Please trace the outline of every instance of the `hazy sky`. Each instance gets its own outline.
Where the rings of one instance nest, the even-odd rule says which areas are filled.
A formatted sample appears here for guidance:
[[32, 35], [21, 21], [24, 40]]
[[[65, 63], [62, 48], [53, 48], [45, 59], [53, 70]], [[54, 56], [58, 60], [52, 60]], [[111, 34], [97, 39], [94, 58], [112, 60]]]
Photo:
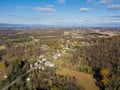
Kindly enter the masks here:
[[106, 26], [120, 26], [120, 0], [0, 0], [0, 23], [4, 23], [19, 24], [33, 24], [52, 25], [71, 25], [88, 26], [101, 26], [99, 25]]

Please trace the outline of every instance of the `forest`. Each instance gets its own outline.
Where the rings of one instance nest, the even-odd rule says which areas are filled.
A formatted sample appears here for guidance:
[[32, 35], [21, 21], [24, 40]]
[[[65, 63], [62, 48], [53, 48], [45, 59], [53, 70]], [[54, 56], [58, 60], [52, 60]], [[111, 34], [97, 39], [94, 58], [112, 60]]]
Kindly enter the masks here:
[[[115, 36], [108, 38], [104, 38], [94, 41], [96, 42], [98, 42], [87, 47], [78, 47], [80, 48], [76, 50], [73, 54], [74, 59], [73, 60], [72, 62], [76, 63], [80, 63], [81, 61], [84, 63], [80, 64], [88, 67], [87, 69], [86, 67], [84, 71], [88, 72], [90, 70], [92, 71], [93, 77], [97, 80], [96, 84], [100, 87], [101, 90], [120, 90], [120, 35], [116, 36]], [[80, 72], [81, 71], [81, 67], [79, 67]]]

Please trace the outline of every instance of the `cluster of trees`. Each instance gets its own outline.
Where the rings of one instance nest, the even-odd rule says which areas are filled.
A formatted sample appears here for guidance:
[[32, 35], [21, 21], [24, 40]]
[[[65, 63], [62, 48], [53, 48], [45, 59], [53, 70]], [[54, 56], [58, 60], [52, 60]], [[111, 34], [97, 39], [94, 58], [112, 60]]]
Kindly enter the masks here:
[[[48, 71], [48, 68], [46, 71], [38, 72], [39, 71], [34, 71], [30, 74], [25, 76], [18, 84], [14, 84], [16, 85], [10, 87], [9, 89], [12, 90], [84, 90], [84, 87], [80, 86], [79, 87], [76, 83], [76, 79], [73, 77], [65, 76], [57, 74], [54, 72], [53, 72], [49, 69], [51, 71]], [[31, 81], [25, 81], [29, 76], [30, 80]]]
[[0, 89], [4, 88], [8, 85], [13, 82], [17, 79], [17, 82], [13, 85], [12, 85], [7, 89], [12, 90], [85, 90], [83, 86], [78, 85], [76, 81], [77, 81], [75, 77], [71, 77], [68, 75], [64, 76], [62, 75], [56, 74], [56, 72], [54, 68], [47, 67], [43, 69], [39, 69], [39, 68], [30, 72], [31, 73], [24, 74], [28, 69], [29, 71], [29, 65], [30, 63], [26, 61], [21, 61], [17, 58], [13, 57], [10, 62], [7, 62], [7, 64], [3, 62], [0, 63], [2, 70], [4, 70], [4, 71], [8, 68], [12, 69], [10, 70], [9, 75], [6, 70], [6, 74], [8, 76], [4, 79], [0, 81]]
[[97, 81], [98, 81], [97, 84], [98, 85], [100, 86], [101, 90], [119, 90], [120, 88], [120, 36], [118, 36], [120, 35], [108, 38], [102, 38], [102, 39], [97, 41], [97, 43], [89, 45], [90, 46], [78, 47], [80, 48], [76, 50], [74, 54], [73, 52], [73, 62], [75, 63], [79, 63], [84, 62], [81, 64], [86, 65], [87, 65], [92, 68], [93, 74]]

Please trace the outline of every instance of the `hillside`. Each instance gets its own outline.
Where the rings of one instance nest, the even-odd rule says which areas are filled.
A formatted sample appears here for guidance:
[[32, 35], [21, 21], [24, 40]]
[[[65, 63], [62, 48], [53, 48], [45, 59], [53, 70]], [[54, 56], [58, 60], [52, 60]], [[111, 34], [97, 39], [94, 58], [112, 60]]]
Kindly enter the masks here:
[[57, 72], [62, 75], [68, 75], [73, 77], [73, 75], [76, 79], [79, 85], [82, 85], [85, 89], [86, 90], [100, 90], [98, 89], [100, 88], [95, 85], [96, 81], [97, 80], [93, 79], [92, 75], [87, 74], [73, 70], [68, 69], [64, 69]]

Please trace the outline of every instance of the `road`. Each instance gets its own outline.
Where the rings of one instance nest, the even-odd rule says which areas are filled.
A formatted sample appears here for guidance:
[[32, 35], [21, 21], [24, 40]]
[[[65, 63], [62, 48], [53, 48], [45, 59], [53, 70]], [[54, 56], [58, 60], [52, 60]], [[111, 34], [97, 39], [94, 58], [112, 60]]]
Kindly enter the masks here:
[[23, 77], [27, 74], [34, 70], [35, 70], [40, 66], [36, 66], [28, 70], [23, 74], [19, 76], [13, 81], [8, 85], [1, 90], [8, 90], [9, 87], [16, 83], [20, 81], [22, 77]]

